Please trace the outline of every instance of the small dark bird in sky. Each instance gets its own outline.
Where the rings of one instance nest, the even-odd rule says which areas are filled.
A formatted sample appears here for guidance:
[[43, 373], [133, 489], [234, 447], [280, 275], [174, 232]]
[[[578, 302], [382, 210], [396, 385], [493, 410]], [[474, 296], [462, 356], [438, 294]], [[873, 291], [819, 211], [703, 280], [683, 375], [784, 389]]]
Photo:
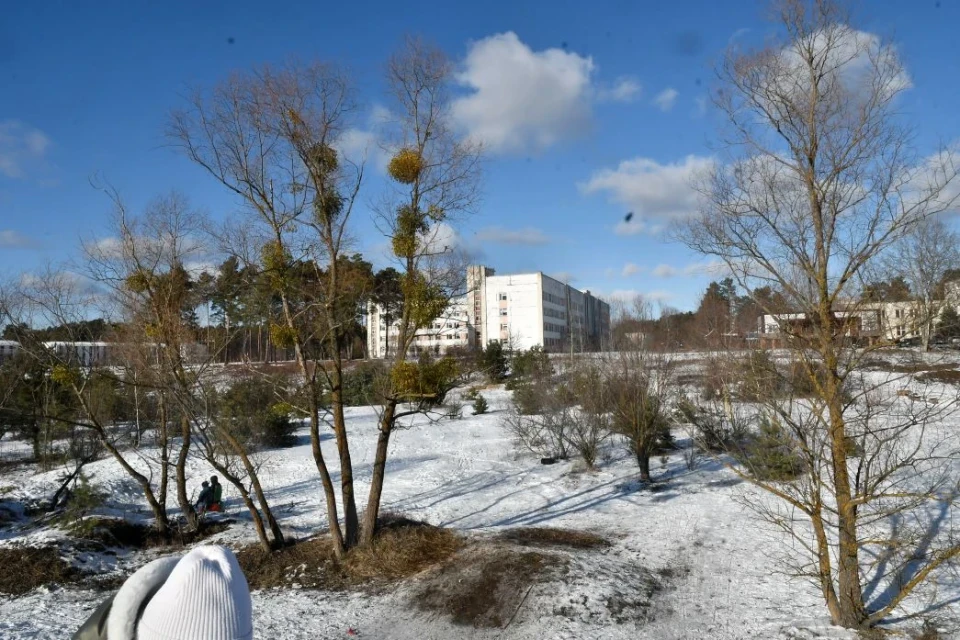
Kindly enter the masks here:
[[625, 217], [624, 220], [629, 223], [632, 219], [633, 215], [634, 215], [632, 211], [630, 212], [628, 212]]
[[227, 43], [231, 45], [235, 43], [235, 38], [231, 36], [227, 38]]

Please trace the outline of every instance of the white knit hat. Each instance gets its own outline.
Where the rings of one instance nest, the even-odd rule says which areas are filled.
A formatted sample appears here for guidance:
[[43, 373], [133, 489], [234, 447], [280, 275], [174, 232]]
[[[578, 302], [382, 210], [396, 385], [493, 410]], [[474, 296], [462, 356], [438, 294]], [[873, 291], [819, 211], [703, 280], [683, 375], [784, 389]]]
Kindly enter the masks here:
[[224, 547], [211, 545], [195, 548], [177, 563], [164, 583], [147, 604], [137, 625], [136, 640], [249, 640], [253, 637], [251, 601], [248, 584], [234, 554]]

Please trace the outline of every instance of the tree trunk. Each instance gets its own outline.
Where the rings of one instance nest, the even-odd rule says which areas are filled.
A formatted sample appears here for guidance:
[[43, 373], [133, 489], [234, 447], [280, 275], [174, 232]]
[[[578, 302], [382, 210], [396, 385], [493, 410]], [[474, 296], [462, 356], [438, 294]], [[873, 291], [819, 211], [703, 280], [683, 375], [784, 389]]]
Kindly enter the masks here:
[[241, 449], [238, 454], [244, 466], [252, 485], [258, 502], [273, 536], [276, 549], [281, 547], [285, 544], [284, 536], [273, 514], [262, 488], [259, 477], [246, 452]]
[[190, 422], [184, 415], [181, 419], [181, 445], [175, 468], [177, 497], [182, 512], [191, 530], [197, 531], [198, 526], [198, 520], [196, 512], [187, 494], [185, 469], [191, 443], [191, 431]]
[[240, 494], [242, 499], [252, 518], [261, 548], [265, 553], [269, 553], [274, 549], [265, 530], [263, 519], [252, 499], [248, 491], [241, 480], [229, 471], [227, 467], [219, 463], [211, 454], [204, 457], [218, 472], [222, 476], [236, 488]]
[[842, 394], [842, 378], [838, 370], [838, 360], [836, 352], [828, 341], [832, 342], [829, 330], [824, 336], [823, 355], [825, 397], [827, 401], [830, 423], [830, 442], [833, 479], [838, 521], [837, 594], [839, 614], [833, 621], [837, 625], [852, 629], [861, 628], [867, 619], [860, 576], [857, 505], [853, 503], [847, 459], [847, 446]]
[[[239, 457], [253, 488], [258, 502], [272, 534], [274, 539], [273, 544], [274, 548], [281, 548], [285, 542], [284, 536], [273, 514], [262, 488], [257, 471], [252, 463], [246, 450], [228, 430], [220, 430], [220, 434], [229, 445], [235, 454]], [[252, 516], [258, 522], [258, 536], [263, 530], [263, 519], [250, 498], [249, 493], [239, 478], [232, 478], [225, 474], [238, 489], [245, 503]], [[217, 467], [212, 455], [207, 457], [221, 473], [226, 473], [226, 467]], [[268, 542], [266, 551], [271, 549]], [[262, 546], [266, 534], [261, 539]]]
[[640, 478], [641, 482], [651, 482], [650, 465], [650, 458], [649, 454], [641, 450], [637, 450], [636, 454], [638, 465], [640, 469]]
[[159, 398], [158, 405], [159, 420], [157, 425], [158, 431], [157, 436], [160, 453], [160, 477], [158, 495], [158, 501], [162, 505], [165, 513], [167, 503], [169, 472], [169, 442], [167, 418], [165, 403], [161, 394]]
[[337, 558], [343, 558], [345, 551], [343, 535], [339, 522], [335, 491], [333, 483], [323, 457], [320, 445], [319, 420], [318, 408], [314, 399], [311, 403], [310, 431], [312, 450], [316, 465], [321, 478], [327, 509], [328, 523], [333, 544], [334, 553]]
[[836, 623], [842, 618], [839, 600], [836, 593], [831, 565], [832, 559], [830, 545], [824, 524], [822, 513], [819, 508], [810, 516], [817, 543], [818, 575], [822, 593], [832, 619]]
[[385, 467], [388, 451], [389, 441], [396, 409], [396, 401], [390, 400], [386, 405], [379, 424], [379, 434], [372, 473], [370, 490], [361, 533], [361, 544], [367, 545], [372, 543], [376, 532], [385, 473]]
[[[336, 362], [333, 382], [336, 388], [331, 392], [334, 427], [341, 467], [341, 488], [345, 520], [344, 545], [348, 549], [356, 545], [359, 535], [359, 521], [356, 503], [351, 458], [346, 430], [342, 394], [342, 373], [339, 369], [341, 365]], [[338, 355], [335, 360], [340, 360]]]

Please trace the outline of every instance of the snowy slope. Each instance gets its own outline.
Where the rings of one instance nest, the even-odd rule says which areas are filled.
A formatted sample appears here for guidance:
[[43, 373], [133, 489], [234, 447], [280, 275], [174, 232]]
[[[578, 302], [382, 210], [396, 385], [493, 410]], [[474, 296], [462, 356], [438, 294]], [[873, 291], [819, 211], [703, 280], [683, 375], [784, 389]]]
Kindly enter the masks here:
[[[715, 463], [704, 462], [691, 472], [679, 452], [653, 464], [657, 486], [643, 489], [636, 481], [636, 464], [623, 449], [611, 447], [598, 472], [585, 472], [573, 461], [544, 467], [534, 456], [519, 452], [498, 422], [508, 395], [501, 389], [485, 391], [492, 413], [432, 423], [423, 420], [393, 435], [383, 509], [480, 535], [515, 526], [548, 526], [587, 529], [607, 536], [615, 542], [611, 549], [578, 557], [564, 579], [535, 588], [507, 632], [465, 629], [410, 607], [408, 587], [377, 596], [292, 590], [254, 593], [257, 638], [346, 638], [350, 628], [364, 638], [651, 638], [667, 639], [853, 638], [827, 625], [819, 595], [810, 585], [777, 574], [784, 541], [756, 521], [738, 501], [767, 499]], [[271, 452], [263, 462], [262, 480], [286, 532], [296, 537], [310, 534], [323, 527], [322, 492], [305, 432], [298, 447]], [[0, 597], [0, 638], [68, 638], [103, 594], [78, 589], [39, 590], [18, 599]], [[671, 588], [653, 596], [649, 620], [617, 622], [608, 605], [610, 598], [629, 596], [634, 575], [672, 571]], [[359, 496], [365, 498], [376, 435], [376, 413], [365, 408], [348, 411]], [[94, 464], [89, 475], [110, 492], [112, 502], [129, 517], [137, 514], [140, 502], [136, 489], [111, 460]], [[0, 477], [0, 485], [16, 485], [15, 496], [39, 496], [51, 489], [57, 473]], [[227, 544], [250, 542], [254, 536], [239, 502], [226, 486], [227, 509], [242, 521], [216, 539]], [[0, 540], [2, 545], [57, 536], [56, 532], [44, 531], [27, 538]], [[323, 443], [329, 466], [336, 472], [337, 459], [331, 438]], [[190, 472], [196, 483], [211, 471], [196, 460]]]

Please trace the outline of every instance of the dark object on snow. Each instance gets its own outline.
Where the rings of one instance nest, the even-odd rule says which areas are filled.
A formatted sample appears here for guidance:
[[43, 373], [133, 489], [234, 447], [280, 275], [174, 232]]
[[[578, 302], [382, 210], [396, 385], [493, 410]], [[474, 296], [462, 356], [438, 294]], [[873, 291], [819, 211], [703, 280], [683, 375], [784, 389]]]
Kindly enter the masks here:
[[545, 457], [540, 459], [540, 461], [542, 465], [551, 465], [556, 463], [557, 459], [553, 457]]
[[213, 502], [214, 492], [207, 481], [202, 481], [202, 489], [198, 497], [196, 504], [196, 509], [202, 513], [209, 510]]
[[218, 482], [218, 477], [214, 475], [210, 479], [212, 494], [208, 510], [213, 511], [222, 511], [222, 494], [223, 486]]

